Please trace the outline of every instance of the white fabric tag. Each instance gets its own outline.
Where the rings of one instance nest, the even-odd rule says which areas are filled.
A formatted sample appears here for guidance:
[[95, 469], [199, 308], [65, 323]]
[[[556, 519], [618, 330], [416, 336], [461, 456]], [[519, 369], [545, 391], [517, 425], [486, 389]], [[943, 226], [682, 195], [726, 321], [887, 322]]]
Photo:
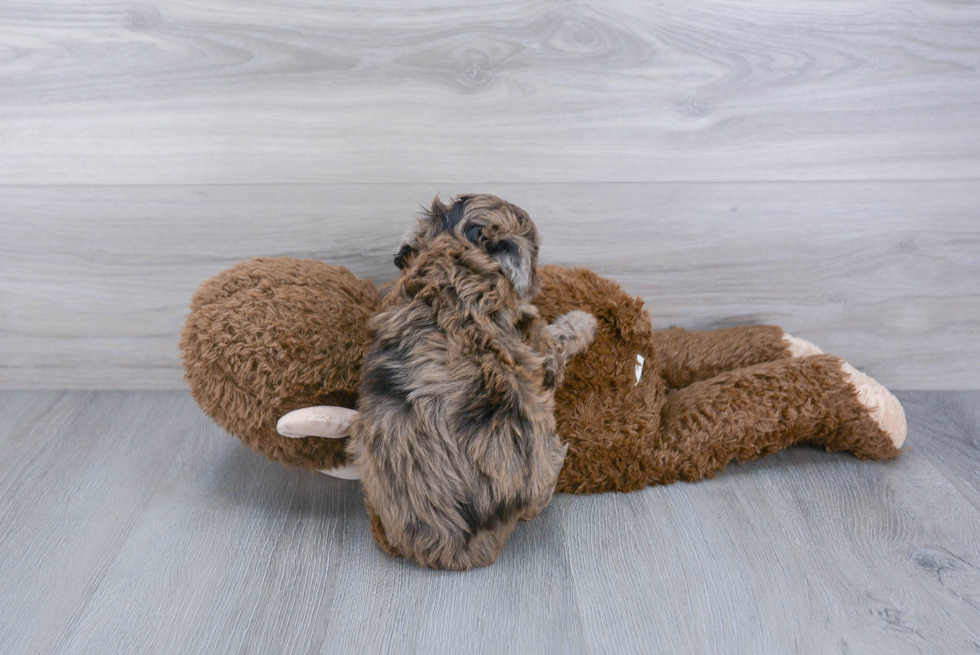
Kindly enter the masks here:
[[636, 357], [635, 374], [636, 378], [636, 382], [634, 386], [638, 385], [641, 380], [642, 376], [643, 368], [645, 362], [645, 358], [641, 355], [637, 353]]

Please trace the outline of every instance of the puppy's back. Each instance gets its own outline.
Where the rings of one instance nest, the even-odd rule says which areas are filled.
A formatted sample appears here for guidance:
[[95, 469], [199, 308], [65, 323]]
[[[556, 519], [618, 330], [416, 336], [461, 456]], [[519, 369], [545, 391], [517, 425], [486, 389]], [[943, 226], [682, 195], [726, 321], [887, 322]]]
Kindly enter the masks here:
[[[518, 302], [503, 284], [475, 276], [434, 281], [404, 278], [386, 300], [387, 306], [372, 322], [373, 343], [365, 360], [359, 403], [360, 417], [352, 434], [351, 447], [369, 505], [381, 521], [388, 542], [397, 553], [434, 568], [467, 569], [492, 563], [519, 519], [535, 517], [549, 501], [565, 453], [555, 432], [552, 394], [543, 387], [543, 359], [512, 325], [501, 324], [499, 316], [517, 315]], [[452, 271], [450, 252], [445, 267], [435, 266], [435, 271]]]

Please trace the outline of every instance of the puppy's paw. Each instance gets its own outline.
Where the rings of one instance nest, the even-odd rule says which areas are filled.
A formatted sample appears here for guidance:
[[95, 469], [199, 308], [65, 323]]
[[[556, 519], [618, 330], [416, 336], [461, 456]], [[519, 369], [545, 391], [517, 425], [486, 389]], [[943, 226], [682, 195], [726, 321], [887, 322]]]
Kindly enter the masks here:
[[821, 349], [809, 341], [796, 337], [784, 332], [782, 339], [783, 345], [789, 350], [791, 357], [796, 358], [822, 354], [825, 354]]
[[866, 374], [858, 370], [848, 363], [844, 361], [842, 368], [846, 381], [855, 389], [859, 403], [863, 406], [882, 431], [888, 435], [896, 448], [901, 448], [907, 435], [907, 424], [905, 412], [899, 400], [881, 384]]
[[556, 318], [554, 325], [559, 326], [560, 332], [570, 341], [575, 342], [580, 346], [569, 348], [574, 352], [578, 352], [592, 343], [598, 331], [598, 321], [591, 313], [579, 310], [574, 310]]

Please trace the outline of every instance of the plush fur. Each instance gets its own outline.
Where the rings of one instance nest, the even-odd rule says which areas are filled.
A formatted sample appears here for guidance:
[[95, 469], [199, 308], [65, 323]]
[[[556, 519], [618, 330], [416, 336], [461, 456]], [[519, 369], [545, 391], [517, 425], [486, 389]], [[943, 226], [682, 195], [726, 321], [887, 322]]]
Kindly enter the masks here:
[[[586, 351], [571, 360], [555, 397], [556, 432], [569, 447], [555, 488], [562, 492], [630, 491], [647, 485], [710, 478], [730, 462], [754, 459], [799, 442], [811, 442], [830, 450], [847, 450], [862, 458], [889, 459], [901, 452], [861, 402], [841, 359], [826, 355], [794, 358], [780, 328], [756, 326], [709, 332], [654, 331], [641, 299], [629, 296], [619, 285], [588, 270], [548, 266], [540, 268], [541, 290], [534, 299], [544, 320], [553, 320], [573, 309], [582, 309], [598, 318], [598, 335]], [[336, 404], [338, 395], [350, 407], [368, 341], [367, 322], [377, 311], [378, 298], [373, 286], [341, 268], [313, 261], [263, 259], [246, 262], [206, 282], [194, 299], [182, 341], [187, 381], [203, 409], [249, 446], [283, 463], [313, 469], [329, 468], [343, 459], [340, 442], [314, 438], [283, 440], [275, 431], [276, 417], [303, 405]], [[382, 547], [394, 554], [377, 515], [372, 515], [372, 534]], [[640, 382], [636, 380], [637, 354], [645, 358]]]
[[[649, 485], [698, 480], [713, 476], [733, 460], [748, 461], [804, 441], [874, 459], [889, 459], [900, 452], [858, 401], [855, 390], [844, 380], [843, 360], [827, 355], [791, 359], [780, 327], [754, 326], [702, 332], [680, 330], [654, 331], [642, 301], [625, 293], [620, 286], [586, 269], [543, 267], [538, 306], [545, 320], [575, 307], [596, 315], [600, 327], [594, 343], [569, 365], [565, 382], [555, 396], [559, 434], [570, 447], [556, 489], [561, 492], [582, 493], [635, 490]], [[645, 358], [641, 381], [636, 383], [635, 368], [637, 353]]]

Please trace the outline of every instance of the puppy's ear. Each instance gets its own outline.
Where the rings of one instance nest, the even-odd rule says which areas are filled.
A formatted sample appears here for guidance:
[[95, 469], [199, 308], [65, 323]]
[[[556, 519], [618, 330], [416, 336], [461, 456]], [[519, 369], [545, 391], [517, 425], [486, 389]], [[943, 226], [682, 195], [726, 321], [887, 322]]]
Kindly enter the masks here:
[[487, 250], [495, 261], [496, 260], [505, 276], [510, 280], [517, 294], [523, 297], [528, 295], [532, 289], [533, 283], [533, 253], [530, 246], [525, 239], [511, 240], [506, 238]]
[[433, 236], [440, 231], [444, 223], [448, 208], [440, 200], [437, 194], [428, 209], [424, 209], [419, 215], [416, 222], [403, 236], [399, 250], [394, 257], [394, 264], [401, 270], [407, 265], [410, 257], [418, 252], [419, 243], [423, 238]]
[[411, 246], [407, 244], [403, 244], [400, 249], [399, 252], [394, 255], [394, 265], [400, 270], [404, 269], [407, 263], [407, 258], [417, 251]]

